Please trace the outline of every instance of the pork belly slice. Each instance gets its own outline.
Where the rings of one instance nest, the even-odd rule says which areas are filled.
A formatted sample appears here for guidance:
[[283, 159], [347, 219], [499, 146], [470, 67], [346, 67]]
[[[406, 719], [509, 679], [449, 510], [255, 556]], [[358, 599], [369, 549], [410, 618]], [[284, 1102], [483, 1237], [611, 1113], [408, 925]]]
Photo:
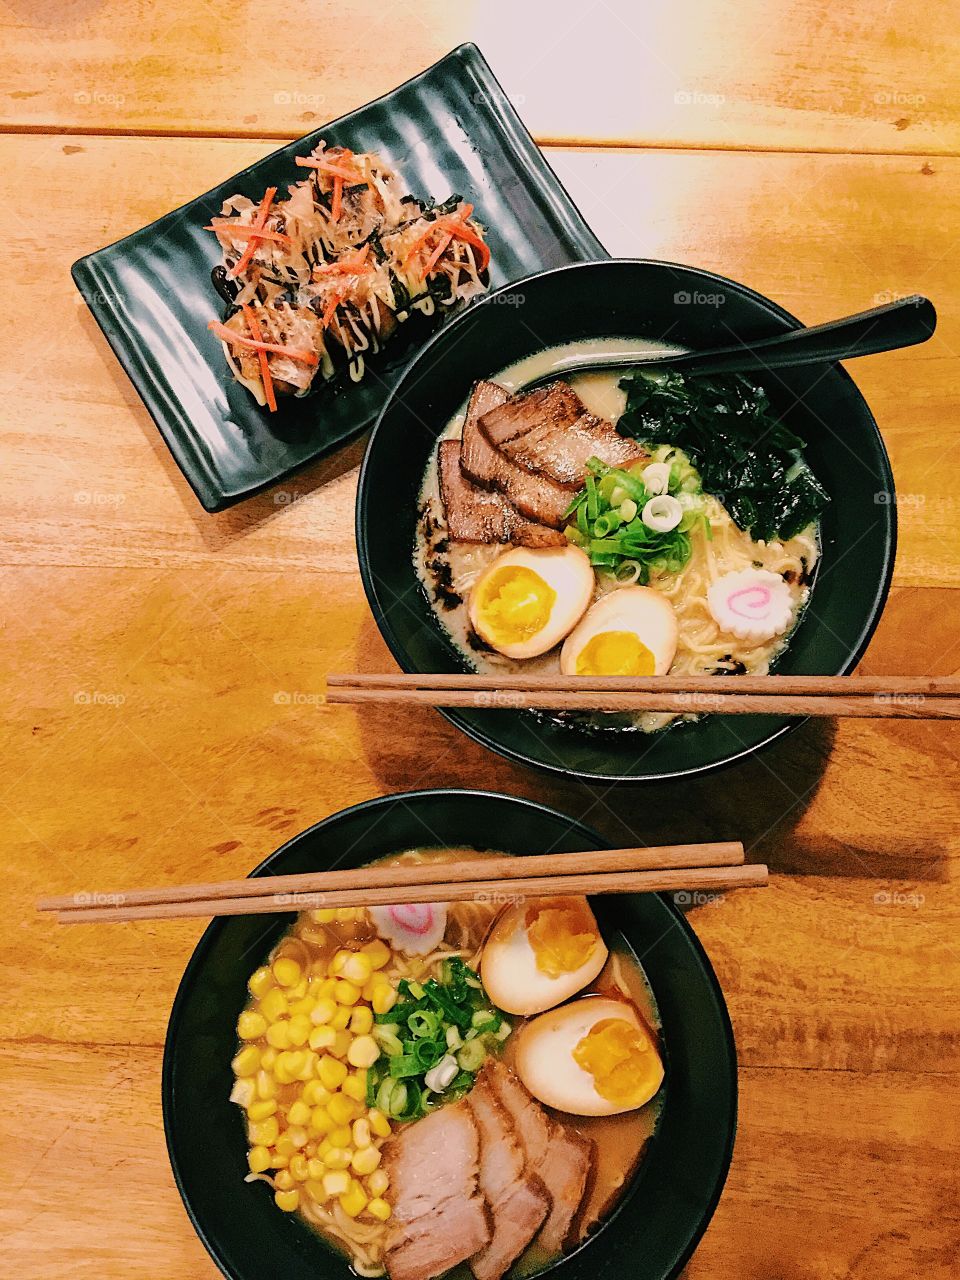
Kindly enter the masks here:
[[502, 448], [505, 443], [519, 437], [536, 428], [561, 430], [573, 425], [585, 412], [585, 407], [579, 396], [567, 382], [558, 381], [533, 391], [507, 396], [496, 406], [481, 409], [479, 415], [483, 420], [482, 426], [485, 435], [495, 447]]
[[491, 1061], [483, 1071], [512, 1120], [514, 1130], [523, 1146], [527, 1164], [541, 1179], [552, 1197], [551, 1208], [537, 1237], [537, 1242], [549, 1256], [559, 1253], [569, 1235], [575, 1217], [582, 1202], [593, 1165], [594, 1144], [551, 1118], [531, 1096], [514, 1073], [499, 1061]]
[[[528, 520], [560, 530], [572, 496], [569, 490], [546, 477], [535, 475], [504, 456], [489, 440], [480, 428], [479, 415], [468, 410], [460, 444], [460, 467], [465, 476], [480, 488], [499, 493]], [[494, 385], [477, 383], [471, 405], [479, 387]]]
[[384, 1147], [384, 1165], [389, 1175], [394, 1206], [385, 1241], [385, 1262], [391, 1280], [431, 1280], [474, 1255], [491, 1239], [489, 1211], [479, 1188], [480, 1137], [474, 1115], [464, 1100], [439, 1109], [400, 1130]]
[[445, 512], [448, 536], [454, 541], [480, 543], [508, 543], [536, 548], [567, 544], [563, 533], [527, 519], [500, 494], [479, 488], [463, 474], [460, 464], [460, 441], [450, 439], [440, 442], [438, 456], [439, 488]]
[[493, 1229], [491, 1240], [469, 1261], [476, 1280], [499, 1280], [529, 1244], [542, 1225], [551, 1207], [551, 1198], [539, 1176], [527, 1167], [524, 1152], [512, 1129], [511, 1119], [500, 1100], [490, 1078], [481, 1075], [468, 1096], [468, 1102], [477, 1124], [480, 1136], [479, 1186], [492, 1212]]
[[579, 418], [559, 429], [550, 423], [544, 423], [503, 443], [500, 447], [505, 456], [528, 470], [547, 477], [572, 489], [580, 489], [586, 481], [588, 459], [595, 457], [609, 466], [620, 466], [645, 458], [648, 454], [635, 441], [621, 436], [610, 422], [585, 412]]

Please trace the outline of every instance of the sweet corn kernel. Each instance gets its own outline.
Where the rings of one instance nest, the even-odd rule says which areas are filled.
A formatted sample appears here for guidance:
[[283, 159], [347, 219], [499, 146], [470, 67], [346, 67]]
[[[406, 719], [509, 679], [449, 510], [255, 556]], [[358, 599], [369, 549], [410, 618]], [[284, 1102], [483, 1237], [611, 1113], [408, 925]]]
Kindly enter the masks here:
[[368, 1146], [360, 1150], [354, 1151], [351, 1158], [351, 1166], [356, 1173], [360, 1175], [372, 1174], [378, 1167], [382, 1158], [380, 1150], [372, 1146]]
[[283, 1083], [291, 1083], [296, 1077], [304, 1063], [305, 1057], [304, 1051], [299, 1049], [287, 1049], [280, 1053], [275, 1066], [275, 1070], [278, 1080], [284, 1077]]
[[337, 980], [334, 996], [338, 1004], [345, 1006], [353, 1006], [360, 999], [361, 991], [359, 986], [345, 978], [341, 978]]
[[338, 923], [349, 923], [354, 921], [357, 916], [357, 911], [353, 908], [341, 908], [336, 910], [336, 919]]
[[321, 1157], [324, 1165], [330, 1169], [339, 1170], [344, 1170], [349, 1167], [352, 1153], [346, 1148], [332, 1147]]
[[389, 1176], [383, 1168], [379, 1168], [367, 1177], [367, 1187], [372, 1197], [382, 1197], [389, 1186]]
[[338, 978], [327, 976], [321, 983], [318, 992], [318, 997], [325, 997], [332, 998], [335, 990]]
[[300, 980], [302, 972], [300, 964], [291, 957], [281, 957], [275, 961], [272, 967], [273, 977], [280, 986], [287, 987], [294, 987]]
[[279, 1050], [283, 1050], [289, 1048], [289, 1021], [272, 1022], [269, 1026], [265, 1026], [266, 1036], [268, 1043]]
[[379, 1137], [388, 1137], [392, 1131], [390, 1123], [386, 1115], [380, 1110], [376, 1108], [370, 1108], [367, 1114], [370, 1124], [372, 1132]]
[[275, 1022], [289, 1013], [289, 1002], [285, 993], [280, 987], [272, 987], [260, 1001], [259, 1010], [269, 1022]]
[[330, 1092], [318, 1079], [313, 1079], [306, 1083], [302, 1091], [301, 1095], [303, 1099], [308, 1105], [313, 1106], [323, 1105], [329, 1100]]
[[303, 1149], [303, 1154], [309, 1159], [316, 1157], [317, 1151], [317, 1139], [312, 1137], [308, 1142]]
[[340, 971], [341, 976], [360, 987], [371, 977], [373, 967], [369, 956], [359, 953], [351, 953], [343, 965]]
[[344, 1094], [360, 1103], [364, 1103], [366, 1098], [366, 1089], [365, 1072], [356, 1072], [348, 1076], [341, 1087]]
[[357, 1115], [359, 1110], [359, 1104], [353, 1099], [341, 1092], [332, 1095], [327, 1105], [327, 1110], [337, 1126], [350, 1123]]
[[263, 1145], [256, 1145], [249, 1150], [247, 1157], [248, 1165], [251, 1172], [258, 1173], [265, 1171], [270, 1165], [270, 1161], [271, 1157], [269, 1149]]
[[311, 1114], [311, 1110], [307, 1103], [302, 1099], [298, 1099], [292, 1103], [288, 1109], [287, 1115], [288, 1123], [292, 1126], [305, 1126], [310, 1122]]
[[326, 1025], [322, 1026], [314, 1027], [309, 1036], [308, 1042], [311, 1049], [316, 1051], [324, 1049], [329, 1049], [336, 1041], [336, 1031], [332, 1026]]
[[361, 949], [361, 953], [369, 958], [372, 968], [376, 970], [383, 968], [389, 961], [391, 957], [390, 948], [380, 939], [376, 939], [365, 944]]
[[296, 1150], [301, 1150], [306, 1146], [309, 1139], [309, 1135], [306, 1129], [296, 1125], [289, 1130], [290, 1138]]
[[301, 1153], [291, 1157], [289, 1168], [290, 1173], [295, 1180], [299, 1182], [306, 1181], [309, 1175], [307, 1158]]
[[330, 974], [339, 976], [344, 966], [353, 953], [348, 949], [342, 948], [335, 953], [330, 962], [329, 969]]
[[291, 1001], [296, 1002], [304, 998], [307, 994], [309, 980], [306, 976], [302, 976], [298, 983], [293, 987], [289, 989], [288, 996]]
[[348, 1069], [344, 1063], [329, 1055], [325, 1055], [320, 1059], [317, 1071], [317, 1075], [323, 1085], [332, 1091], [338, 1089], [348, 1075]]
[[244, 1040], [252, 1040], [260, 1038], [267, 1031], [267, 1024], [262, 1015], [255, 1011], [245, 1009], [238, 1018], [237, 1029], [239, 1037]]
[[324, 1138], [320, 1143], [317, 1150], [317, 1154], [319, 1158], [324, 1159], [327, 1154], [333, 1149], [330, 1144], [327, 1138]]
[[354, 1146], [359, 1150], [361, 1150], [371, 1146], [372, 1140], [369, 1120], [365, 1118], [358, 1118], [353, 1121], [352, 1128], [352, 1133]]
[[264, 1100], [276, 1098], [278, 1091], [277, 1082], [274, 1077], [269, 1071], [261, 1069], [255, 1077], [257, 1094], [260, 1099]]
[[327, 1136], [328, 1140], [333, 1148], [347, 1148], [351, 1145], [352, 1136], [350, 1127], [345, 1124], [336, 1126]]
[[345, 1194], [349, 1189], [352, 1178], [344, 1171], [328, 1171], [323, 1175], [322, 1182], [324, 1190], [328, 1196]]
[[254, 1045], [248, 1044], [236, 1054], [232, 1062], [232, 1070], [237, 1077], [254, 1076], [260, 1067], [260, 1050]]
[[375, 1014], [383, 1014], [389, 1011], [397, 1001], [397, 990], [391, 986], [380, 983], [374, 991], [371, 1002]]
[[248, 1108], [256, 1102], [256, 1092], [255, 1083], [252, 1077], [235, 1078], [233, 1087], [229, 1096], [230, 1101], [244, 1108]]
[[270, 1167], [276, 1170], [286, 1168], [289, 1162], [289, 1157], [276, 1153], [272, 1153], [270, 1159]]
[[328, 1198], [326, 1194], [321, 1181], [310, 1179], [304, 1184], [304, 1188], [309, 1196], [315, 1201], [322, 1204]]
[[264, 1120], [249, 1125], [249, 1135], [251, 1143], [255, 1145], [271, 1146], [277, 1141], [279, 1134], [279, 1124], [276, 1116], [270, 1116]]
[[317, 1054], [309, 1050], [305, 1050], [302, 1064], [296, 1074], [296, 1079], [304, 1083], [314, 1078], [319, 1059]]
[[380, 1057], [380, 1048], [371, 1035], [359, 1035], [350, 1045], [347, 1052], [347, 1060], [353, 1066], [359, 1068], [369, 1068]]
[[291, 1190], [294, 1186], [294, 1178], [289, 1169], [285, 1169], [278, 1172], [274, 1179], [276, 1189], [287, 1191]]
[[366, 1207], [368, 1213], [379, 1221], [384, 1222], [390, 1218], [392, 1210], [389, 1204], [382, 1198], [377, 1197], [370, 1200]]
[[314, 1025], [319, 1026], [329, 1022], [335, 1014], [337, 1009], [335, 1001], [328, 996], [319, 996], [316, 1001], [310, 1014], [310, 1020]]
[[367, 1207], [368, 1201], [367, 1197], [359, 1183], [352, 1179], [348, 1192], [339, 1196], [339, 1205], [349, 1217], [357, 1217]]
[[260, 1122], [275, 1114], [277, 1110], [277, 1101], [274, 1099], [259, 1100], [251, 1104], [247, 1110], [248, 1119], [253, 1122]]
[[310, 911], [310, 915], [313, 921], [317, 923], [324, 924], [332, 923], [336, 917], [336, 909], [318, 909]]
[[286, 1212], [294, 1212], [298, 1208], [300, 1199], [298, 1189], [275, 1192], [274, 1198], [277, 1205], [280, 1209]]
[[351, 1014], [351, 1010], [350, 1006], [339, 1006], [333, 1017], [328, 1025], [336, 1031], [344, 1031], [348, 1025]]
[[337, 1058], [343, 1058], [346, 1056], [354, 1037], [346, 1029], [336, 1030], [334, 1042], [329, 1049], [329, 1053]]
[[290, 1005], [290, 1012], [291, 1016], [303, 1015], [309, 1018], [315, 1005], [315, 997], [310, 995], [307, 995], [294, 1001]]
[[312, 1131], [321, 1136], [329, 1134], [332, 1129], [336, 1127], [336, 1123], [325, 1106], [316, 1106], [311, 1113], [310, 1126]]
[[366, 1005], [358, 1005], [353, 1009], [348, 1026], [350, 1031], [357, 1035], [364, 1035], [370, 1033], [374, 1024], [372, 1009]]
[[312, 1028], [309, 1018], [302, 1013], [290, 1018], [287, 1029], [290, 1045], [301, 1046], [307, 1043]]
[[261, 1050], [261, 1068], [267, 1071], [271, 1071], [275, 1064], [277, 1056], [277, 1050], [271, 1046]]
[[248, 982], [248, 989], [255, 997], [260, 998], [274, 985], [273, 975], [269, 967], [262, 966], [253, 972]]
[[312, 1158], [308, 1160], [308, 1176], [310, 1180], [321, 1181], [326, 1171], [326, 1167], [319, 1158]]
[[278, 1153], [287, 1159], [291, 1156], [296, 1153], [297, 1148], [292, 1139], [288, 1131], [285, 1131], [277, 1140], [274, 1144]]

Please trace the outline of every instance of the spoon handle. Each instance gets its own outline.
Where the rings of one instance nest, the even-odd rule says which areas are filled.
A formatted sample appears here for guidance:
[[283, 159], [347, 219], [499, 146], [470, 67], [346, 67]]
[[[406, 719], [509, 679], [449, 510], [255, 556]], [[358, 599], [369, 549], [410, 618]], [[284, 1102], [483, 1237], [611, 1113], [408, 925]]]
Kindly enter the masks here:
[[828, 363], [915, 345], [928, 339], [935, 330], [937, 318], [933, 303], [919, 295], [913, 295], [845, 318], [767, 338], [705, 352], [696, 352], [647, 362], [650, 368], [658, 364], [687, 373], [707, 374], [760, 371], [816, 363]]

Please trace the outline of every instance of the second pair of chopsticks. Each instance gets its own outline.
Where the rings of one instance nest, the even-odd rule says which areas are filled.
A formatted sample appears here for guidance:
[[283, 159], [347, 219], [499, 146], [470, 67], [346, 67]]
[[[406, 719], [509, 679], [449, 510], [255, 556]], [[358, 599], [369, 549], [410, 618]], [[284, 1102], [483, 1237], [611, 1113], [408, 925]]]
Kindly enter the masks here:
[[744, 849], [740, 842], [715, 843], [508, 857], [498, 857], [359, 868], [96, 894], [84, 893], [40, 900], [38, 910], [57, 912], [60, 923], [129, 921], [137, 919], [256, 914], [313, 909], [438, 902], [487, 902], [497, 904], [544, 896], [701, 890], [717, 892], [766, 884], [768, 877], [766, 865], [744, 865]]
[[563, 711], [750, 714], [851, 718], [960, 719], [960, 677], [742, 675], [738, 676], [581, 677], [511, 674], [329, 674], [326, 701], [333, 704], [382, 703], [482, 709], [535, 709]]

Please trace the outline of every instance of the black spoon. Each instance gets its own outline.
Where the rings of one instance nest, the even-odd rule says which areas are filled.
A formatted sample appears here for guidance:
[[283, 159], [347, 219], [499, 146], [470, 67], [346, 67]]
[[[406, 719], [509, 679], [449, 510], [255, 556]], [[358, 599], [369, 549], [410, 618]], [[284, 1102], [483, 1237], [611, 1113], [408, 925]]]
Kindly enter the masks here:
[[572, 356], [562, 359], [552, 370], [525, 383], [522, 390], [529, 390], [561, 377], [586, 371], [660, 369], [692, 374], [748, 373], [809, 364], [828, 363], [910, 346], [926, 341], [934, 333], [937, 320], [935, 308], [929, 300], [919, 295], [911, 296], [841, 319], [811, 327], [805, 327], [771, 337], [710, 350], [673, 354], [657, 354], [614, 352]]

